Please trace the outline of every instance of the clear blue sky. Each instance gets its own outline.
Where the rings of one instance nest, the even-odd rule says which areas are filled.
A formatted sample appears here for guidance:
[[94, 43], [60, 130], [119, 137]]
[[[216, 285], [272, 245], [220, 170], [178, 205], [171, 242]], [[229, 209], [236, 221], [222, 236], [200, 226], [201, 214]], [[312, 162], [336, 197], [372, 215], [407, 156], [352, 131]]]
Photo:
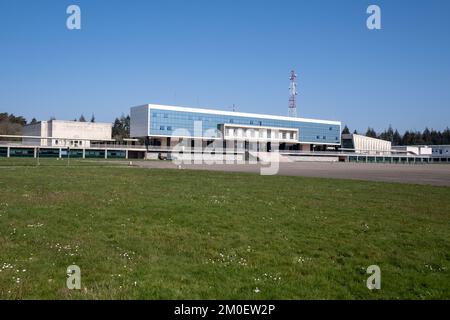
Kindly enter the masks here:
[[[450, 1], [377, 1], [343, 0], [339, 1], [193, 0], [178, 1], [52, 0], [29, 1], [21, 0], [0, 0], [0, 111], [45, 120], [52, 116], [61, 119], [73, 119], [82, 113], [88, 118], [94, 113], [98, 121], [110, 121], [123, 113], [128, 114], [130, 106], [148, 103], [157, 103], [230, 110], [233, 102], [239, 111], [287, 115], [289, 72], [293, 67], [300, 76], [299, 83], [298, 111], [300, 116], [341, 121], [352, 129], [365, 130], [369, 125], [380, 131], [391, 124], [401, 130], [430, 128], [443, 129], [450, 124]], [[82, 30], [72, 32], [66, 28], [66, 7], [71, 4], [80, 5], [82, 12]], [[382, 11], [382, 30], [372, 32], [366, 28], [366, 9], [369, 4], [378, 4]]]

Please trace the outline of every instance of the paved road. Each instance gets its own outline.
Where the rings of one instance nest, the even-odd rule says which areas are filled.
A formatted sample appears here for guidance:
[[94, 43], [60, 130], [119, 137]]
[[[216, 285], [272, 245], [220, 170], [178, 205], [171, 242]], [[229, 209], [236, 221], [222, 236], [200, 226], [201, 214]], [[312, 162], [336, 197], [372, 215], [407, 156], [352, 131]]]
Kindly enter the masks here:
[[[446, 164], [413, 165], [393, 164], [379, 164], [324, 162], [295, 162], [293, 163], [281, 163], [277, 175], [331, 178], [393, 182], [419, 184], [425, 184], [441, 186], [450, 186], [450, 165]], [[222, 171], [247, 172], [260, 173], [261, 168], [261, 164], [208, 165], [204, 164], [200, 165], [182, 165], [183, 170], [184, 169]], [[170, 168], [177, 169], [176, 165], [169, 161], [134, 161], [133, 164], [139, 167], [152, 168]]]

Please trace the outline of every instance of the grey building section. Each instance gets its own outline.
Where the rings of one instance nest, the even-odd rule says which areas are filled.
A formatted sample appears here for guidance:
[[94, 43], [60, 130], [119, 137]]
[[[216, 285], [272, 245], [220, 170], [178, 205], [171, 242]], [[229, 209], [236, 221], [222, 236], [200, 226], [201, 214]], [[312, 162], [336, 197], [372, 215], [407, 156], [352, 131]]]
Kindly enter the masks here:
[[130, 136], [133, 137], [145, 137], [149, 135], [148, 125], [149, 121], [149, 109], [147, 108], [142, 108], [134, 107], [130, 109]]
[[433, 157], [446, 158], [450, 158], [450, 145], [434, 145], [436, 146], [431, 146], [432, 150], [432, 155]]

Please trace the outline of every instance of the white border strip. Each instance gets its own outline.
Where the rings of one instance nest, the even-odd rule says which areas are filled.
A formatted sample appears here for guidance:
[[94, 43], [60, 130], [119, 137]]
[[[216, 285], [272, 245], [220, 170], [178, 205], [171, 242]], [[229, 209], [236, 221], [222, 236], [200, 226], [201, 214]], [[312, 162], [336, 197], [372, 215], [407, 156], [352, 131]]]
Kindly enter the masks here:
[[203, 113], [221, 115], [247, 117], [264, 119], [283, 120], [288, 121], [303, 122], [316, 123], [337, 125], [341, 126], [341, 122], [339, 121], [320, 120], [316, 119], [298, 118], [282, 116], [262, 114], [250, 113], [235, 112], [218, 110], [197, 108], [164, 105], [152, 104], [137, 106], [138, 107], [146, 106], [150, 109], [154, 108], [155, 109], [186, 112]]

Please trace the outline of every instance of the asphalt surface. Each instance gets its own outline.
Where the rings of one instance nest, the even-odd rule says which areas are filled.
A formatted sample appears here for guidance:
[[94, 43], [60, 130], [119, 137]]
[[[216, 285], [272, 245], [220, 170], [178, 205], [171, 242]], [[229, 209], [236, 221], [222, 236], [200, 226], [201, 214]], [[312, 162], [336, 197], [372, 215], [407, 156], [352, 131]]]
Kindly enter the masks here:
[[[415, 184], [424, 184], [440, 186], [450, 186], [450, 164], [425, 164], [421, 165], [387, 164], [349, 163], [333, 162], [288, 162], [286, 163], [279, 163], [279, 169], [276, 174], [280, 175], [344, 179], [392, 182]], [[148, 168], [164, 168], [219, 171], [246, 172], [261, 174], [261, 164], [218, 164], [211, 165], [203, 164], [184, 164], [179, 166], [169, 161], [133, 161], [133, 166]]]

